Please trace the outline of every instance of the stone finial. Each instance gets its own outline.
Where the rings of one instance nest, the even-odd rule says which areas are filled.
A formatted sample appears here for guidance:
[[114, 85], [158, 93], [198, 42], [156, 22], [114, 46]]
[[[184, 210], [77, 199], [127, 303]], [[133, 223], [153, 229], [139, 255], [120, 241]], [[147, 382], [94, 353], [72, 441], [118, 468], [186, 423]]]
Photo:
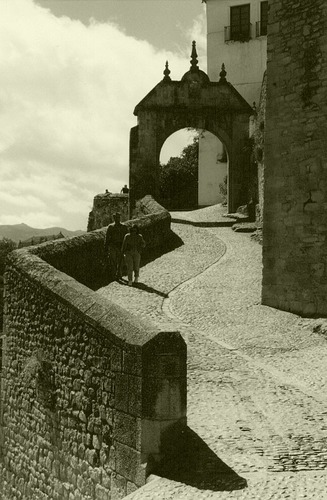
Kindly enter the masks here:
[[196, 49], [196, 41], [193, 41], [192, 44], [191, 62], [191, 66], [190, 70], [193, 72], [195, 72], [199, 70], [198, 63], [198, 58], [197, 60], [198, 55]]
[[226, 77], [227, 73], [225, 69], [225, 65], [223, 62], [221, 69], [222, 67], [220, 74], [220, 78], [219, 82], [226, 82]]
[[163, 80], [166, 81], [171, 81], [171, 79], [169, 75], [170, 75], [171, 71], [169, 69], [168, 61], [166, 61], [165, 68], [164, 73], [163, 71], [164, 76]]

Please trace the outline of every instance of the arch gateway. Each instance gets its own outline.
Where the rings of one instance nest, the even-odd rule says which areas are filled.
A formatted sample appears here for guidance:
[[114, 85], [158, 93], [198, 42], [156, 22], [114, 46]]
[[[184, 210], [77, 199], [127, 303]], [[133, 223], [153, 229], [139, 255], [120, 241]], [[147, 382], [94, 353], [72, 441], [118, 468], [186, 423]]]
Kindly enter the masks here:
[[225, 146], [229, 156], [228, 179], [228, 211], [233, 212], [241, 205], [246, 203], [249, 183], [249, 153], [248, 149], [249, 131], [249, 117], [254, 113], [251, 107], [226, 78], [227, 74], [223, 63], [219, 82], [211, 82], [207, 74], [199, 69], [195, 42], [193, 42], [190, 69], [179, 82], [171, 80], [167, 61], [163, 80], [158, 83], [135, 108], [134, 113], [137, 117], [139, 123], [131, 129], [130, 138], [130, 203], [132, 212], [136, 201], [146, 195], [150, 194], [157, 200], [159, 193], [159, 160], [161, 148], [168, 137], [175, 132], [184, 128], [190, 128], [207, 130], [217, 136]]

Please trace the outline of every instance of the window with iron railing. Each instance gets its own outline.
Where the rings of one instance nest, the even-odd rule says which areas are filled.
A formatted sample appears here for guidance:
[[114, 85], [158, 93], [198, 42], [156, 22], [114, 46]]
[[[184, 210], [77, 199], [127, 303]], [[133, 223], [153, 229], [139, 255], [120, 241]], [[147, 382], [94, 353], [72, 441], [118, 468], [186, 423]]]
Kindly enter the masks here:
[[250, 9], [250, 4], [244, 4], [246, 5], [235, 6], [230, 8], [230, 26], [225, 28], [225, 41], [231, 40], [240, 41], [248, 41], [251, 37]]
[[237, 41], [244, 42], [248, 41], [253, 38], [252, 29], [252, 24], [250, 23], [247, 27], [247, 29], [244, 28], [242, 32], [236, 32], [231, 30], [231, 26], [225, 26], [224, 29], [224, 38], [225, 42], [232, 41]]
[[248, 41], [255, 37], [267, 36], [268, 15], [268, 1], [262, 1], [260, 4], [260, 21], [255, 23], [255, 31], [250, 22], [250, 4], [245, 4], [240, 6], [230, 7], [230, 17], [231, 25], [224, 28], [225, 42], [232, 41], [239, 41], [243, 42]]

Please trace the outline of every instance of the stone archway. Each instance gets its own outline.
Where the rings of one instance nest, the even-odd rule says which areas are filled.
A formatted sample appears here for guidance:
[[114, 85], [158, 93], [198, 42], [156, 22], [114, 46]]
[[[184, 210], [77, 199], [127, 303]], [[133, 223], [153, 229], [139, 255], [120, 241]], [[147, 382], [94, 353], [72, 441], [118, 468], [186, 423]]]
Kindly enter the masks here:
[[229, 157], [228, 188], [228, 211], [232, 212], [247, 201], [249, 160], [248, 148], [249, 128], [249, 118], [253, 112], [251, 107], [230, 83], [226, 79], [226, 72], [223, 64], [219, 82], [210, 82], [208, 75], [199, 69], [198, 64], [195, 42], [193, 42], [190, 70], [178, 81], [171, 80], [167, 61], [163, 78], [135, 108], [134, 113], [138, 119], [138, 125], [131, 129], [130, 140], [130, 201], [132, 209], [136, 201], [149, 193], [157, 199], [159, 190], [159, 159], [161, 148], [168, 137], [175, 132], [184, 128], [204, 129], [216, 135], [226, 147]]

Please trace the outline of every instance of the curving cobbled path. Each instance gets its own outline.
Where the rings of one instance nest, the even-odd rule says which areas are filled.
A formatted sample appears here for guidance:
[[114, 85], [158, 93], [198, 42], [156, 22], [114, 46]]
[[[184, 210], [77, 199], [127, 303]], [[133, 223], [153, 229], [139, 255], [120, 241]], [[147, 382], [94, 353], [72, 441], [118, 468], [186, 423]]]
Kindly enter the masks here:
[[258, 243], [252, 242], [248, 234], [235, 233], [229, 228], [204, 228], [173, 223], [173, 229], [183, 241], [184, 245], [150, 263], [141, 270], [141, 283], [139, 287], [129, 287], [121, 283], [113, 283], [97, 292], [134, 313], [162, 325], [174, 325], [182, 334], [188, 344], [188, 424], [221, 460], [247, 480], [248, 488], [236, 491], [218, 491], [203, 490], [163, 478], [156, 479], [127, 498], [136, 500], [201, 499], [292, 499], [327, 500], [327, 370], [327, 322], [301, 319], [297, 316], [260, 305], [261, 271], [261, 248]]

